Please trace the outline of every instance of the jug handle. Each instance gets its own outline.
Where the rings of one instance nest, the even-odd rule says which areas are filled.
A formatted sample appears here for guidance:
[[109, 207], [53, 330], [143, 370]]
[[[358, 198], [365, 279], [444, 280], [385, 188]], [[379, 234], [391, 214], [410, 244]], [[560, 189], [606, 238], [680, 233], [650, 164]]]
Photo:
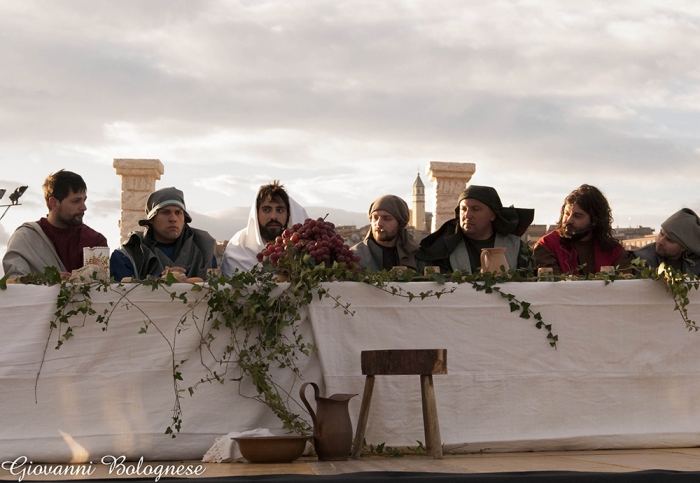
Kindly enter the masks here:
[[490, 264], [489, 255], [490, 255], [488, 251], [483, 249], [480, 255], [480, 259], [482, 268], [488, 270]]
[[308, 410], [315, 428], [318, 427], [317, 422], [316, 415], [311, 406], [307, 400], [305, 396], [305, 390], [307, 385], [312, 385], [314, 389], [314, 396], [316, 400], [319, 398], [319, 388], [314, 382], [308, 382], [301, 385], [299, 393], [302, 400]]

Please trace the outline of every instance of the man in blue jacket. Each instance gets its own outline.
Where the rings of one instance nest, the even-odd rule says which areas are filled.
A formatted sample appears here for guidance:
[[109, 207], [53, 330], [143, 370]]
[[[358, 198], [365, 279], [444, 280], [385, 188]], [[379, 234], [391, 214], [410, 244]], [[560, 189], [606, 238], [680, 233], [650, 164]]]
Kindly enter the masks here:
[[111, 276], [118, 282], [127, 277], [138, 279], [161, 276], [167, 271], [173, 272], [176, 278], [188, 278], [193, 277], [206, 278], [207, 270], [216, 267], [216, 260], [215, 256], [216, 240], [205, 231], [192, 228], [188, 225], [192, 220], [186, 210], [183, 192], [173, 187], [157, 190], [150, 195], [146, 207], [146, 218], [139, 221], [139, 225], [146, 227], [143, 232], [136, 231], [131, 234], [128, 241], [112, 254], [110, 261]]

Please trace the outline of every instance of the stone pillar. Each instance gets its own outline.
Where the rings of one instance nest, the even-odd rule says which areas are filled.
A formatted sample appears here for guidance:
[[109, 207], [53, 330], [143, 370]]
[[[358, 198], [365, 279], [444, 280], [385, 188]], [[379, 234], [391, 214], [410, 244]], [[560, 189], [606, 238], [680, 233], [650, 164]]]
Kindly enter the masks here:
[[114, 159], [113, 165], [117, 175], [121, 177], [122, 183], [121, 190], [121, 216], [119, 221], [120, 233], [120, 243], [126, 243], [129, 233], [144, 229], [138, 225], [138, 221], [144, 217], [146, 204], [149, 196], [155, 191], [155, 184], [164, 172], [164, 167], [161, 161], [157, 159]]
[[436, 231], [441, 225], [455, 216], [454, 210], [460, 193], [465, 189], [467, 184], [475, 172], [476, 168], [475, 163], [456, 163], [431, 161], [427, 171], [430, 181], [436, 181], [436, 198], [435, 213], [432, 219], [432, 232]]

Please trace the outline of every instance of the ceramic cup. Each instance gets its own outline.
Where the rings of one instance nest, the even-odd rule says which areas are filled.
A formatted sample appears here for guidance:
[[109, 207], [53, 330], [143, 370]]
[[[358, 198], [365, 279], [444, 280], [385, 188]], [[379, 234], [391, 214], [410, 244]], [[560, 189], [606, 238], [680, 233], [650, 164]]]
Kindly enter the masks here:
[[83, 267], [90, 264], [99, 266], [103, 269], [109, 274], [109, 247], [83, 247]]
[[538, 272], [537, 273], [538, 279], [543, 280], [553, 280], [553, 269], [549, 267], [544, 267], [542, 268], [538, 268]]

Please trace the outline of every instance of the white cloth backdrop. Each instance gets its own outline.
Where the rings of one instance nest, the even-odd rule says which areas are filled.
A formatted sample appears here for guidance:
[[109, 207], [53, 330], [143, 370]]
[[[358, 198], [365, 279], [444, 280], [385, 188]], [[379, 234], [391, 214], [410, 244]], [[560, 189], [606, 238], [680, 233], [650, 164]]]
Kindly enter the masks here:
[[[358, 393], [351, 403], [351, 414], [355, 425], [364, 383], [360, 368], [360, 350], [379, 349], [447, 348], [448, 376], [434, 376], [442, 441], [468, 450], [537, 450], [700, 446], [700, 333], [688, 333], [664, 286], [656, 281], [619, 280], [605, 286], [603, 281], [518, 283], [504, 284], [503, 289], [532, 304], [559, 337], [557, 351], [549, 347], [545, 331], [534, 328], [534, 321], [519, 318], [498, 294], [477, 293], [469, 286], [460, 286], [454, 294], [410, 302], [363, 284], [328, 285], [332, 292], [342, 295], [341, 301], [350, 302], [355, 316], [346, 316], [329, 300], [313, 304], [310, 315], [328, 393]], [[415, 445], [417, 440], [424, 441], [418, 376], [377, 376], [366, 436], [367, 442], [393, 445]], [[700, 296], [692, 290], [690, 313], [700, 323]], [[440, 286], [422, 283], [399, 285], [416, 294]]]
[[[230, 432], [259, 428], [281, 428], [281, 422], [262, 403], [240, 396], [237, 382], [202, 384], [191, 397], [185, 390], [182, 400], [183, 423], [180, 434], [174, 439], [163, 433], [171, 423], [174, 395], [171, 351], [165, 341], [152, 326], [146, 334], [138, 334], [145, 317], [135, 308], [118, 308], [105, 333], [94, 321], [74, 330], [75, 335], [57, 351], [55, 330], [49, 344], [37, 388], [37, 403], [34, 395], [35, 381], [49, 333], [49, 325], [56, 307], [57, 287], [9, 285], [7, 290], [0, 292], [0, 326], [4, 332], [0, 361], [0, 461], [6, 461], [22, 455], [35, 462], [99, 461], [103, 455], [126, 456], [130, 459], [143, 458], [149, 460], [201, 459], [217, 437]], [[144, 310], [172, 342], [175, 327], [187, 307], [180, 301], [171, 302], [165, 291], [139, 287], [129, 298]], [[185, 379], [181, 385], [185, 389], [206, 375], [198, 357], [199, 333], [192, 327], [177, 335], [177, 361], [188, 359], [179, 370]], [[308, 358], [303, 356], [299, 366], [307, 381], [322, 382], [317, 356], [313, 354]], [[93, 293], [94, 308], [99, 313], [117, 298], [115, 294]], [[308, 318], [301, 321], [301, 331], [306, 340], [313, 341]], [[286, 370], [280, 380], [284, 386], [295, 382]], [[251, 384], [243, 385], [241, 391], [250, 396], [256, 394]], [[178, 284], [172, 286], [178, 293], [189, 289], [188, 284]], [[297, 379], [294, 392], [298, 395], [299, 383]], [[193, 301], [194, 291], [187, 296]], [[234, 377], [233, 371], [229, 371], [228, 378]], [[200, 318], [205, 310], [197, 310]]]
[[[496, 294], [477, 293], [470, 286], [459, 286], [454, 294], [410, 302], [364, 284], [334, 283], [327, 286], [356, 312], [349, 317], [329, 299], [313, 302], [301, 331], [320, 351], [300, 364], [306, 381], [326, 382], [321, 394], [362, 393], [364, 379], [359, 368], [362, 349], [448, 348], [448, 375], [435, 377], [442, 440], [449, 445], [462, 445], [465, 450], [528, 450], [700, 446], [700, 335], [686, 331], [669, 295], [660, 283], [632, 280], [605, 285], [600, 281], [505, 284], [504, 289], [531, 303], [561, 338], [556, 351], [548, 345], [544, 330], [510, 312], [507, 302]], [[153, 460], [200, 459], [218, 435], [260, 427], [279, 428], [280, 424], [265, 405], [239, 396], [237, 383], [203, 384], [193, 397], [184, 393], [182, 433], [174, 439], [162, 433], [170, 422], [173, 399], [171, 356], [167, 343], [152, 329], [146, 334], [138, 334], [144, 318], [137, 309], [118, 308], [106, 332], [91, 321], [57, 351], [52, 336], [34, 398], [34, 387], [53, 316], [58, 288], [13, 285], [0, 292], [0, 318], [4, 334], [0, 359], [0, 460], [26, 456], [35, 462], [88, 461], [108, 454]], [[418, 376], [377, 377], [367, 433], [367, 442], [409, 446], [423, 440]], [[163, 291], [142, 287], [133, 292], [131, 299], [150, 314], [170, 340], [185, 305], [171, 301]], [[205, 374], [198, 360], [198, 333], [193, 328], [178, 335], [178, 360], [187, 359], [182, 368], [185, 388]], [[414, 293], [441, 288], [433, 283], [411, 283], [399, 285]], [[98, 313], [117, 297], [102, 293], [92, 296]], [[700, 321], [700, 296], [692, 291], [690, 315]], [[359, 411], [360, 395], [351, 401], [350, 410], [354, 426]], [[244, 393], [253, 395], [251, 386], [243, 386]]]

